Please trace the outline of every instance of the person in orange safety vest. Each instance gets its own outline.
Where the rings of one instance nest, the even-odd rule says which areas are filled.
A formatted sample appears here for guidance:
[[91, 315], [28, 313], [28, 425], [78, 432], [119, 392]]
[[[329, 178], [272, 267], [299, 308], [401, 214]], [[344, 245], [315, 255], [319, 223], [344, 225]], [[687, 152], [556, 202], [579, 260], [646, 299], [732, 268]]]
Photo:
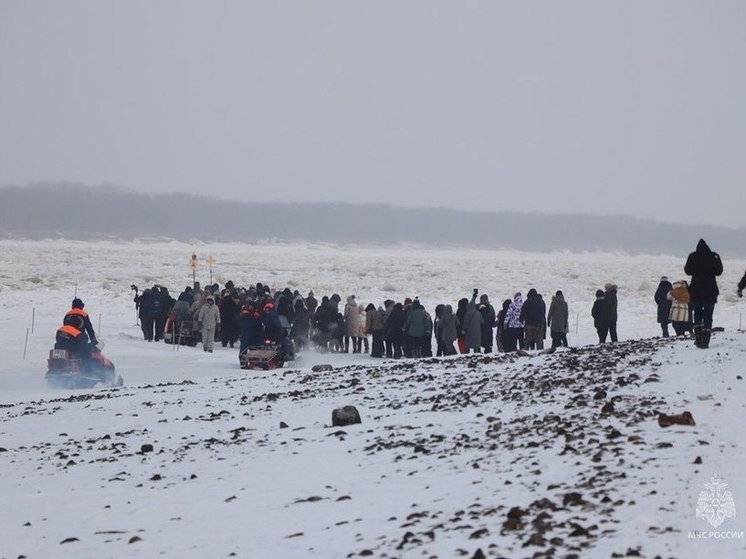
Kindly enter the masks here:
[[84, 304], [79, 298], [75, 298], [72, 303], [72, 308], [68, 311], [63, 319], [63, 325], [57, 330], [55, 348], [58, 349], [67, 349], [72, 355], [84, 358], [89, 358], [91, 353], [91, 347], [97, 345], [97, 339], [88, 314], [83, 310]]

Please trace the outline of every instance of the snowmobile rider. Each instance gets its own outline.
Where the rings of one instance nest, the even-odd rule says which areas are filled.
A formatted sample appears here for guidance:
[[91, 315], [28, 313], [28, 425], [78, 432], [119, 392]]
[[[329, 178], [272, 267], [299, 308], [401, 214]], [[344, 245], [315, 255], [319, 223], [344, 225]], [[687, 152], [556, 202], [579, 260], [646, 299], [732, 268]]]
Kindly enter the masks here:
[[287, 330], [283, 327], [278, 314], [271, 300], [267, 300], [262, 305], [262, 311], [260, 317], [261, 324], [263, 325], [266, 338], [280, 345], [286, 359], [294, 359], [294, 355], [290, 341], [287, 335]]
[[55, 348], [60, 349], [67, 349], [72, 355], [85, 360], [90, 359], [92, 348], [97, 345], [97, 339], [88, 314], [83, 310], [84, 304], [79, 298], [75, 298], [72, 302], [72, 308], [65, 315], [63, 319], [63, 325], [57, 330]]

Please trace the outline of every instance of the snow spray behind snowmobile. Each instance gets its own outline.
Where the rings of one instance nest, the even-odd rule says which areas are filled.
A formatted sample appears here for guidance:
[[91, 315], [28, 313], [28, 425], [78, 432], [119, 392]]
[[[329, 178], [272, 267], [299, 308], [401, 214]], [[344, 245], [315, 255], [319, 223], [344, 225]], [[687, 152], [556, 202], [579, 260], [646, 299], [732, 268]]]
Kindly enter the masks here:
[[99, 384], [106, 386], [123, 386], [123, 378], [116, 371], [113, 362], [105, 357], [98, 346], [92, 346], [90, 359], [83, 359], [71, 356], [67, 349], [51, 349], [48, 358], [48, 369], [45, 375], [49, 387], [74, 389], [79, 388], [90, 388]]

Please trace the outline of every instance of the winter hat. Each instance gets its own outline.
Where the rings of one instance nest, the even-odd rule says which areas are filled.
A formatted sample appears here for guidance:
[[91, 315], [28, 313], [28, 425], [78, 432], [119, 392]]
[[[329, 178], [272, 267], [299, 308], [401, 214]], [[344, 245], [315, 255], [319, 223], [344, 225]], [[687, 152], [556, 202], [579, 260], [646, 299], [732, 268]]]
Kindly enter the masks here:
[[667, 276], [663, 275], [660, 279], [661, 282], [665, 282], [669, 281]]
[[604, 297], [605, 293], [603, 290], [599, 289], [596, 292], [596, 297]]
[[488, 297], [486, 294], [482, 294], [480, 297], [480, 302], [483, 303], [488, 303]]
[[84, 309], [84, 304], [82, 300], [78, 298], [75, 298], [72, 302], [72, 308], [80, 309]]
[[375, 310], [375, 305], [374, 307], [373, 303], [369, 303], [365, 309], [367, 311]]
[[314, 297], [314, 293], [311, 289], [308, 294], [308, 297]]

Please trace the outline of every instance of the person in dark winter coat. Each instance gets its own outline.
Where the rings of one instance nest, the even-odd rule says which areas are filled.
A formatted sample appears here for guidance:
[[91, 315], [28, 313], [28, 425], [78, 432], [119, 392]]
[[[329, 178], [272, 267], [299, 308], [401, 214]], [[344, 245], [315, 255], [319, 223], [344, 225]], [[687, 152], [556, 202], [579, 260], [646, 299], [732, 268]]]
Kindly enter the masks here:
[[232, 349], [239, 336], [239, 321], [240, 309], [237, 298], [237, 293], [230, 293], [226, 290], [220, 300], [219, 308], [221, 319], [221, 329], [220, 331], [222, 347], [230, 346]]
[[671, 302], [667, 297], [673, 286], [666, 276], [663, 276], [655, 293], [654, 298], [657, 305], [657, 322], [661, 325], [662, 335], [665, 338], [669, 337], [668, 325], [670, 321], [669, 317], [671, 306]]
[[446, 351], [443, 345], [442, 340], [440, 322], [445, 308], [445, 304], [438, 304], [435, 308], [435, 314], [434, 327], [436, 342], [436, 357], [444, 356], [446, 355]]
[[272, 301], [266, 301], [263, 305], [260, 317], [261, 323], [263, 327], [266, 338], [280, 345], [286, 358], [292, 360], [295, 356], [286, 331]]
[[463, 298], [458, 301], [455, 315], [457, 320], [457, 346], [460, 353], [463, 354], [467, 352], [465, 341], [463, 328], [464, 326], [464, 321], [466, 310], [469, 301], [467, 298]]
[[168, 315], [172, 306], [171, 298], [166, 288], [159, 286], [153, 286], [153, 309], [154, 331], [154, 341], [159, 341], [163, 338], [166, 318]]
[[293, 295], [289, 288], [285, 288], [277, 298], [275, 304], [278, 315], [286, 317], [285, 318], [282, 323], [289, 325], [294, 321], [294, 312]]
[[613, 343], [618, 341], [617, 331], [616, 327], [617, 323], [617, 287], [615, 284], [607, 283], [604, 287], [604, 316], [611, 342]]
[[300, 351], [308, 344], [310, 327], [310, 312], [306, 309], [304, 299], [300, 298], [296, 300], [294, 308], [294, 321], [291, 327], [290, 336], [293, 341], [296, 350]]
[[552, 298], [547, 316], [547, 325], [550, 330], [553, 349], [559, 346], [568, 347], [567, 336], [569, 328], [569, 312], [567, 303], [564, 298], [562, 291], [558, 290]]
[[482, 316], [481, 333], [481, 344], [484, 353], [491, 353], [493, 345], [493, 331], [492, 329], [496, 319], [496, 315], [494, 307], [490, 303], [487, 294], [482, 294], [480, 297], [479, 311]]
[[393, 358], [398, 359], [402, 357], [402, 346], [404, 334], [403, 329], [404, 323], [406, 319], [406, 315], [402, 303], [396, 303], [393, 307], [391, 313], [388, 318], [385, 325], [385, 332], [386, 340], [391, 344], [393, 353]]
[[421, 358], [426, 335], [429, 335], [429, 322], [427, 314], [419, 301], [415, 299], [406, 317], [403, 328], [408, 340], [408, 346], [410, 349], [410, 356], [414, 358]]
[[464, 335], [465, 353], [469, 353], [472, 349], [474, 353], [480, 353], [482, 344], [482, 316], [477, 307], [476, 302], [477, 290], [474, 290], [472, 298], [467, 304], [464, 318], [463, 331]]
[[495, 324], [496, 328], [496, 341], [498, 352], [506, 352], [505, 346], [508, 335], [508, 328], [506, 324], [506, 319], [508, 310], [511, 304], [511, 299], [505, 299], [502, 304], [502, 308], [498, 313]]
[[153, 341], [155, 329], [155, 324], [153, 304], [154, 298], [151, 289], [147, 288], [136, 299], [136, 301], [139, 305], [139, 316], [144, 339], [149, 342]]
[[72, 302], [70, 311], [69, 309], [63, 319], [63, 326], [70, 326], [80, 331], [81, 334], [80, 339], [86, 345], [96, 346], [98, 342], [97, 338], [88, 314], [83, 310], [85, 305], [82, 300], [76, 297]]
[[546, 305], [535, 289], [531, 288], [527, 294], [527, 298], [521, 309], [520, 318], [524, 325], [524, 342], [527, 348], [531, 350], [536, 349], [543, 350], [546, 327]]
[[384, 354], [384, 311], [381, 307], [377, 309], [371, 302], [365, 309], [366, 316], [365, 323], [365, 333], [372, 335], [371, 350], [371, 357], [376, 358], [382, 358]]
[[191, 304], [188, 300], [189, 297], [184, 291], [179, 297], [172, 309], [170, 315], [172, 322], [171, 330], [172, 336], [172, 343], [179, 343], [183, 335], [189, 335], [192, 327]]
[[458, 320], [453, 312], [451, 305], [445, 305], [441, 316], [438, 321], [439, 337], [440, 343], [443, 349], [443, 355], [449, 356], [458, 354], [453, 344], [456, 340], [458, 335]]
[[305, 305], [308, 311], [311, 316], [315, 313], [318, 303], [317, 299], [314, 296], [314, 291], [309, 291], [308, 295], [305, 300]]
[[592, 307], [591, 313], [594, 320], [594, 326], [596, 329], [600, 343], [605, 343], [608, 332], [608, 325], [607, 325], [604, 313], [604, 306], [605, 294], [603, 290], [600, 289], [596, 291], [596, 299]]
[[737, 294], [739, 298], [743, 298], [743, 290], [746, 289], [746, 272], [745, 272], [743, 277], [742, 278], [739, 282], [737, 288]]
[[389, 340], [387, 324], [390, 316], [396, 303], [392, 300], [388, 299], [384, 301], [384, 314], [383, 318], [384, 324], [384, 330], [383, 335], [385, 347], [385, 354], [387, 358], [393, 358], [393, 343]]
[[719, 255], [711, 249], [704, 240], [700, 239], [694, 252], [690, 253], [684, 268], [685, 273], [692, 277], [690, 284], [691, 304], [693, 311], [695, 327], [700, 327], [709, 331], [712, 327], [714, 309], [719, 293], [716, 277], [721, 275], [723, 271], [723, 266]]
[[246, 304], [241, 311], [240, 322], [240, 346], [239, 353], [243, 353], [248, 347], [263, 345], [264, 339], [260, 317], [260, 313], [256, 309], [252, 301]]

